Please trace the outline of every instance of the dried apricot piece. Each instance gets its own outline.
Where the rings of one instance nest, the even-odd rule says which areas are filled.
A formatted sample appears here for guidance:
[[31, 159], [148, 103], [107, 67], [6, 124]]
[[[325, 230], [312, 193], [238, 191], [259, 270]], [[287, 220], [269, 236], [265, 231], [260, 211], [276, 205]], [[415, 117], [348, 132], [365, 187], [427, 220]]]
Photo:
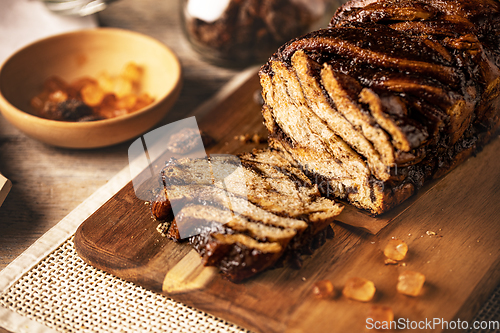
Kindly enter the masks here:
[[143, 73], [143, 69], [131, 61], [130, 63], [126, 64], [122, 71], [121, 76], [134, 84], [138, 84], [141, 78]]
[[38, 111], [42, 110], [48, 98], [48, 94], [45, 92], [42, 93], [32, 98], [30, 102], [31, 106], [37, 110]]
[[113, 80], [113, 89], [112, 91], [116, 94], [118, 98], [121, 98], [132, 93], [133, 91], [132, 83], [131, 81], [127, 79], [122, 77], [119, 77]]
[[82, 99], [87, 105], [92, 106], [98, 106], [102, 101], [105, 95], [104, 91], [96, 84], [92, 83], [86, 85], [81, 89], [81, 93]]
[[370, 301], [373, 297], [376, 291], [376, 289], [373, 282], [369, 280], [363, 278], [357, 277], [353, 277], [348, 279], [344, 286], [342, 293], [346, 297], [355, 300], [359, 301], [366, 302]]
[[114, 88], [114, 82], [107, 72], [102, 72], [97, 76], [96, 80], [101, 89], [106, 93], [112, 93]]
[[423, 286], [425, 282], [425, 276], [418, 272], [408, 270], [400, 274], [398, 278], [397, 291], [400, 293], [411, 296], [416, 296], [420, 295]]
[[384, 249], [384, 255], [388, 258], [390, 259], [399, 261], [404, 259], [406, 255], [408, 250], [408, 246], [407, 245], [404, 241], [397, 239], [391, 239], [388, 243]]
[[132, 94], [130, 94], [118, 99], [116, 105], [118, 109], [123, 109], [129, 112], [133, 111], [135, 106], [137, 102], [137, 96]]
[[64, 91], [60, 90], [56, 90], [56, 91], [51, 92], [48, 97], [48, 99], [49, 101], [57, 103], [66, 101], [68, 98], [68, 94]]
[[117, 100], [116, 96], [113, 94], [109, 94], [109, 93], [104, 96], [104, 97], [100, 105], [96, 107], [95, 108], [97, 114], [101, 117], [105, 119], [113, 118], [115, 115], [116, 106]]
[[313, 284], [313, 286], [312, 291], [315, 296], [315, 297], [323, 299], [330, 298], [334, 296], [335, 296], [335, 289], [331, 281], [327, 280], [320, 280]]
[[143, 94], [138, 95], [136, 104], [134, 107], [133, 111], [141, 109], [153, 103], [154, 102], [154, 98], [153, 98], [146, 93], [141, 93]]

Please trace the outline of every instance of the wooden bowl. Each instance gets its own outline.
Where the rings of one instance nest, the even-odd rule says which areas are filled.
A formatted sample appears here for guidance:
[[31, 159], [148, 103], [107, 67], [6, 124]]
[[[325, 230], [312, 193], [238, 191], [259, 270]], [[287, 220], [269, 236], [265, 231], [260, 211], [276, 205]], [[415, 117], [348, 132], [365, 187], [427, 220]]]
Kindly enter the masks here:
[[[51, 145], [72, 148], [93, 148], [113, 145], [135, 137], [150, 129], [162, 119], [177, 99], [181, 88], [181, 66], [173, 52], [160, 42], [150, 37], [134, 32], [111, 28], [98, 28], [62, 34], [38, 41], [22, 49], [7, 59], [0, 68], [0, 111], [7, 120], [29, 136]], [[135, 112], [110, 119], [86, 122], [69, 122], [44, 119], [33, 115], [34, 110], [30, 105], [30, 100], [41, 91], [43, 82], [50, 77], [56, 75], [69, 82], [85, 76], [95, 77], [104, 71], [112, 75], [118, 75], [128, 62], [133, 62], [145, 69], [141, 84], [141, 90], [147, 93], [155, 99], [154, 103]]]

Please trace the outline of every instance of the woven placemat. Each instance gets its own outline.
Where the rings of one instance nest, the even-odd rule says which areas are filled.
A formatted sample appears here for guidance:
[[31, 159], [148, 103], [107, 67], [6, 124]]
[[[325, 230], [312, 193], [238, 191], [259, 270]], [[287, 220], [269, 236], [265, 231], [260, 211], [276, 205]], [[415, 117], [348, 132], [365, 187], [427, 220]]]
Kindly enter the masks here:
[[220, 319], [113, 276], [86, 264], [76, 253], [72, 238], [70, 238], [52, 253], [30, 270], [0, 295], [0, 304], [5, 307], [21, 315], [39, 322], [59, 332], [94, 332], [98, 333], [119, 332], [249, 332], [244, 329]]
[[[500, 285], [498, 285], [495, 290], [491, 294], [486, 302], [471, 321], [471, 323], [476, 322], [486, 324], [491, 324], [491, 328], [492, 326], [500, 321]], [[475, 329], [472, 326], [467, 333], [479, 333], [500, 332], [500, 328], [498, 329], [483, 329], [479, 328]]]

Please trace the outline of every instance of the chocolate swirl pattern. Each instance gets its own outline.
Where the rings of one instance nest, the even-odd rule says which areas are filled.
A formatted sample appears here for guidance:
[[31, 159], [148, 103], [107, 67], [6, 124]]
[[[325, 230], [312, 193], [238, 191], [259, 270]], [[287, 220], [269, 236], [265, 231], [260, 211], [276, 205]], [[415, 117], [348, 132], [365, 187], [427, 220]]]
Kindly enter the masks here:
[[390, 0], [381, 1], [353, 0], [339, 8], [328, 28], [310, 33], [292, 40], [282, 46], [261, 69], [260, 74], [264, 100], [263, 115], [270, 134], [270, 145], [283, 153], [315, 179], [325, 195], [343, 199], [374, 214], [381, 214], [407, 199], [427, 181], [443, 175], [489, 141], [500, 124], [500, 2], [495, 0], [428, 0], [424, 1]]

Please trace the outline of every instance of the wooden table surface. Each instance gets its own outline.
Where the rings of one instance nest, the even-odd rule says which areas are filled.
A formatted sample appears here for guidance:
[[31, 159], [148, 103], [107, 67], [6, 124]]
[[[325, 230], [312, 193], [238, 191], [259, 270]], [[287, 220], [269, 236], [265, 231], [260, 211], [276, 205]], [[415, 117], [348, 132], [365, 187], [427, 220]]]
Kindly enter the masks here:
[[[127, 151], [131, 141], [111, 147], [92, 150], [72, 150], [57, 148], [46, 145], [27, 137], [8, 123], [4, 118], [0, 115], [0, 172], [12, 181], [13, 187], [0, 209], [0, 270], [4, 268], [35, 241], [123, 168], [128, 164]], [[178, 56], [182, 64], [184, 84], [178, 101], [161, 124], [169, 123], [186, 117], [199, 105], [211, 97], [226, 83], [241, 71], [219, 68], [202, 61], [192, 50], [184, 38], [180, 26], [178, 1], [140, 0], [120, 0], [98, 15], [99, 25], [128, 29], [149, 35], [168, 45]], [[0, 327], [0, 333], [8, 332]]]

